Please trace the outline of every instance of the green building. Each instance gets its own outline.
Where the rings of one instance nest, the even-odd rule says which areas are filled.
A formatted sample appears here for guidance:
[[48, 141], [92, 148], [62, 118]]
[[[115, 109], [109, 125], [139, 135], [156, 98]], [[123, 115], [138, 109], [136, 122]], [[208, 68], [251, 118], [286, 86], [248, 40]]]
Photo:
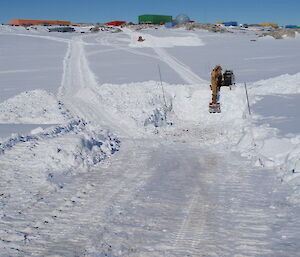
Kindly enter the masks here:
[[163, 24], [167, 22], [172, 22], [172, 16], [160, 15], [151, 15], [145, 14], [147, 15], [141, 15], [138, 17], [139, 21], [139, 24]]

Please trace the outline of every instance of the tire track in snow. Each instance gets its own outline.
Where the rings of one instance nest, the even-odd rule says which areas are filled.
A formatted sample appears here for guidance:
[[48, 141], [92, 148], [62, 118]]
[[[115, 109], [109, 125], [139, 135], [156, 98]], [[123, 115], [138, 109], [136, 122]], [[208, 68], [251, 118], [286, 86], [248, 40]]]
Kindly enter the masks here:
[[[158, 56], [160, 60], [164, 62], [171, 68], [185, 81], [190, 84], [207, 84], [207, 81], [206, 81], [202, 79], [196, 74], [185, 64], [181, 62], [176, 58], [168, 53], [163, 47], [158, 47], [154, 45], [151, 47]], [[132, 41], [136, 41], [136, 39], [139, 34], [128, 29], [124, 29], [123, 31], [130, 37]], [[153, 36], [149, 35], [148, 38], [152, 37]], [[146, 36], [147, 38], [147, 34], [143, 34]]]
[[[73, 187], [67, 192], [58, 192], [64, 195], [63, 199], [58, 199], [51, 202], [51, 206], [56, 206], [58, 210], [49, 212], [49, 206], [45, 205], [43, 201], [39, 202], [33, 202], [30, 206], [26, 206], [19, 215], [27, 214], [26, 217], [17, 217], [18, 221], [13, 231], [7, 230], [5, 233], [5, 237], [9, 238], [9, 248], [15, 247], [19, 252], [22, 247], [20, 246], [29, 239], [38, 244], [47, 245], [48, 241], [47, 238], [39, 239], [39, 235], [48, 229], [49, 225], [56, 224], [59, 217], [64, 216], [62, 212], [71, 209], [76, 201], [83, 204], [85, 201], [83, 197], [91, 187], [90, 185], [91, 181], [95, 181], [95, 177], [90, 181], [86, 181], [82, 184], [75, 184], [79, 187]], [[63, 62], [64, 70], [61, 86], [58, 93], [59, 97], [71, 107], [70, 111], [85, 119], [90, 119], [91, 122], [102, 125], [102, 121], [101, 108], [90, 107], [93, 104], [79, 95], [86, 88], [90, 88], [92, 93], [92, 88], [97, 87], [97, 82], [94, 76], [90, 70], [87, 61], [85, 57], [84, 50], [81, 38], [76, 38], [68, 43], [68, 47], [66, 55]], [[121, 183], [119, 182], [111, 186], [117, 191], [112, 192], [112, 196], [108, 195], [108, 197], [113, 197], [117, 193], [126, 185], [126, 181]], [[29, 246], [24, 246], [27, 252], [25, 255], [30, 255], [36, 251]], [[68, 145], [68, 141], [73, 139], [69, 136], [60, 140], [61, 143]], [[11, 220], [3, 223], [4, 227], [9, 227]], [[73, 214], [68, 212], [67, 219], [72, 219]], [[55, 238], [55, 234], [59, 233], [59, 227], [53, 233], [53, 238]], [[42, 141], [41, 144], [47, 143]], [[41, 230], [36, 232], [37, 229]], [[43, 256], [39, 254], [37, 256]]]
[[104, 52], [108, 52], [116, 50], [121, 50], [126, 51], [133, 54], [138, 55], [145, 56], [150, 58], [159, 59], [157, 60], [161, 59], [157, 56], [149, 54], [139, 51], [127, 46], [128, 47], [124, 47], [117, 43], [115, 39], [110, 37], [111, 36], [105, 36], [107, 37], [102, 37], [96, 38], [96, 41], [102, 44], [102, 45], [106, 45], [114, 48], [112, 49], [104, 50], [100, 50], [89, 53], [88, 55], [100, 53]]
[[198, 242], [198, 240], [195, 234], [195, 232], [194, 234], [191, 228], [196, 227], [197, 232], [196, 234], [201, 234], [203, 228], [202, 224], [196, 226], [195, 222], [196, 218], [198, 220], [202, 220], [202, 223], [204, 223], [204, 218], [203, 211], [201, 207], [201, 202], [203, 201], [200, 201], [201, 196], [199, 191], [198, 190], [194, 192], [194, 195], [185, 211], [186, 213], [180, 228], [179, 232], [176, 234], [174, 248], [183, 248], [184, 245], [186, 249], [190, 248], [193, 248]]
[[128, 135], [129, 128], [124, 128], [119, 121], [115, 120], [113, 116], [105, 111], [105, 107], [101, 102], [101, 95], [96, 91], [100, 89], [95, 75], [90, 69], [84, 48], [84, 43], [81, 37], [74, 37], [69, 43], [67, 52], [63, 62], [64, 69], [61, 87], [59, 88], [58, 95], [66, 105], [70, 111], [95, 125], [99, 125], [108, 130], [114, 130], [123, 135]]
[[62, 38], [50, 36], [37, 35], [29, 34], [16, 33], [12, 34], [8, 33], [3, 33], [3, 32], [1, 33], [0, 34], [11, 35], [16, 36], [14, 35], [19, 36], [30, 37], [43, 39], [48, 40], [50, 40], [63, 43], [67, 43], [71, 40]]
[[[147, 162], [141, 161], [141, 158], [150, 158], [142, 151], [132, 151], [132, 153], [122, 152], [114, 162], [112, 167], [109, 166], [101, 172], [95, 169], [83, 175], [80, 181], [85, 181], [85, 186], [79, 187], [77, 193], [73, 191], [78, 183], [74, 184], [69, 195], [73, 194], [73, 198], [68, 198], [55, 208], [49, 215], [43, 216], [35, 223], [36, 231], [39, 232], [36, 236], [34, 245], [23, 246], [22, 250], [33, 253], [37, 256], [48, 256], [51, 254], [57, 254], [60, 256], [76, 256], [82, 251], [93, 251], [95, 247], [93, 238], [100, 236], [102, 233], [109, 234], [112, 229], [107, 222], [110, 218], [115, 207], [115, 201], [120, 201], [131, 202], [136, 191], [143, 186], [149, 175], [149, 171], [142, 165]], [[96, 246], [101, 248], [101, 244], [108, 244], [103, 238], [102, 242]], [[127, 162], [128, 158], [140, 161]], [[80, 250], [74, 248], [74, 242]], [[94, 226], [87, 226], [92, 221]], [[63, 248], [60, 242], [64, 242]], [[108, 173], [114, 175], [109, 177]], [[49, 244], [47, 238], [51, 239]], [[128, 145], [131, 149], [133, 145]], [[122, 170], [118, 168], [122, 166]], [[109, 231], [105, 230], [109, 227]], [[105, 252], [105, 249], [100, 250]]]
[[[92, 88], [97, 86], [97, 82], [95, 76], [91, 71], [88, 66], [87, 60], [85, 57], [84, 49], [82, 39], [81, 37], [74, 37], [69, 43], [67, 52], [63, 62], [63, 76], [61, 86], [58, 92], [58, 96], [62, 98], [68, 100], [75, 96], [81, 89], [86, 88]], [[74, 105], [77, 103], [73, 100], [72, 105]]]
[[191, 70], [188, 66], [181, 62], [173, 56], [168, 53], [167, 52], [167, 51], [162, 48], [157, 47], [153, 47], [153, 49], [160, 58], [163, 61], [168, 65], [185, 81], [190, 84], [207, 84], [207, 81], [206, 81], [202, 79]]
[[188, 253], [192, 256], [199, 256], [200, 253], [204, 253], [197, 247], [203, 244], [205, 237], [205, 233], [207, 233], [207, 228], [206, 224], [208, 216], [210, 210], [209, 203], [210, 199], [207, 199], [207, 192], [209, 185], [215, 183], [216, 178], [216, 174], [210, 172], [216, 165], [216, 163], [208, 161], [210, 157], [205, 157], [200, 163], [204, 162], [208, 164], [209, 168], [205, 167], [201, 174], [201, 178], [197, 184], [196, 182], [195, 188], [191, 196], [191, 198], [184, 210], [184, 216], [178, 231], [173, 236], [173, 242], [172, 248], [176, 254], [176, 256], [185, 255], [190, 256], [186, 254]]

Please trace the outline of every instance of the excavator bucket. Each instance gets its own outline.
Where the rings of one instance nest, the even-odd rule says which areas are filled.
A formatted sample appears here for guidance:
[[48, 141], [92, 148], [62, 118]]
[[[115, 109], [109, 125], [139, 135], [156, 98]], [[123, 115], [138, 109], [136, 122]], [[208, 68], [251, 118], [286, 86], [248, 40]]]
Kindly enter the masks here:
[[211, 103], [213, 102], [209, 103], [209, 113], [221, 113], [220, 103]]

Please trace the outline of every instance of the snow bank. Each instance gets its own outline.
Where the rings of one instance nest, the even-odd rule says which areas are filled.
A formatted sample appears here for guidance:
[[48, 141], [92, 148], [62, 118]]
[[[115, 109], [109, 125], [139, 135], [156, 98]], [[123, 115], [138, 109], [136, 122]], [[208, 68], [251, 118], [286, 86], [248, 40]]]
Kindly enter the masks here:
[[267, 125], [257, 127], [250, 123], [248, 126], [244, 128], [241, 138], [238, 144], [234, 145], [233, 149], [239, 151], [242, 155], [251, 159], [256, 166], [272, 168], [278, 170], [282, 181], [284, 181], [290, 184], [294, 187], [294, 193], [291, 195], [290, 200], [295, 203], [300, 203], [300, 136], [296, 136], [292, 138], [286, 138], [278, 136], [278, 132], [276, 128], [272, 128]]
[[[210, 131], [218, 131], [219, 134], [228, 134], [233, 127], [240, 127], [243, 123], [243, 119], [246, 108], [246, 103], [243, 88], [239, 87], [235, 87], [231, 90], [228, 88], [222, 88], [222, 95], [221, 99], [222, 113], [213, 115], [209, 114], [208, 109], [208, 104], [211, 100], [211, 91], [208, 84], [188, 85], [176, 85], [163, 82], [163, 84], [157, 81], [148, 81], [144, 82], [132, 83], [118, 85], [108, 84], [104, 84], [96, 88], [97, 96], [96, 102], [101, 102], [107, 113], [111, 114], [111, 118], [126, 128], [126, 131], [132, 131], [133, 137], [138, 135], [143, 136], [150, 131], [156, 133], [163, 130], [178, 131], [194, 127], [204, 131], [207, 127]], [[220, 142], [228, 142], [228, 138], [207, 133], [215, 143]], [[86, 92], [81, 91], [79, 94], [88, 96]], [[198, 132], [196, 135], [189, 135], [192, 137], [198, 136]], [[235, 129], [233, 133], [238, 133]], [[87, 98], [91, 99], [91, 95]], [[223, 123], [222, 127], [219, 123]]]
[[24, 92], [7, 100], [0, 104], [0, 123], [11, 123], [18, 124], [16, 123], [35, 124], [59, 124], [67, 122], [67, 118], [62, 112], [61, 107], [58, 102], [55, 96], [43, 90], [34, 90], [30, 91]]
[[[135, 137], [140, 133], [142, 133], [149, 128], [164, 126], [166, 122], [165, 117], [172, 105], [171, 96], [168, 94], [164, 94], [162, 87], [158, 82], [152, 81], [146, 81], [148, 82], [143, 82], [124, 84], [119, 84], [115, 85], [111, 84], [105, 84], [96, 87], [96, 101], [102, 103], [106, 111], [111, 117], [111, 121], [113, 120], [123, 127]], [[81, 91], [80, 94], [85, 94], [86, 96], [88, 92]]]
[[261, 80], [252, 84], [251, 87], [251, 93], [254, 94], [259, 95], [280, 94], [295, 94], [300, 93], [300, 73], [293, 74], [295, 75], [286, 74], [273, 78], [272, 78], [265, 80]]
[[[234, 149], [241, 152], [243, 156], [250, 158], [256, 163], [254, 165], [279, 169], [283, 181], [287, 182], [294, 186], [295, 193], [290, 198], [291, 201], [300, 203], [300, 181], [299, 177], [300, 171], [300, 136], [296, 135], [287, 137], [279, 135], [278, 130], [266, 124], [258, 126], [255, 121], [261, 117], [255, 113], [252, 120], [250, 117], [244, 122], [238, 143], [234, 145]], [[249, 86], [249, 94], [252, 105], [253, 104], [262, 99], [262, 96], [278, 95], [299, 94], [300, 92], [300, 73], [292, 75], [285, 74], [278, 77], [256, 82]]]

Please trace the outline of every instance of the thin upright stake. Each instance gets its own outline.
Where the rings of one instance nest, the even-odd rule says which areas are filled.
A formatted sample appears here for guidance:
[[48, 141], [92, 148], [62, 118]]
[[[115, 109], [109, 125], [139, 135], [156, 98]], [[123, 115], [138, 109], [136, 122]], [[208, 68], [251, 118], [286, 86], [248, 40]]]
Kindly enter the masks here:
[[158, 68], [160, 80], [162, 91], [164, 102], [166, 110], [167, 110], [167, 106], [166, 101], [164, 89], [163, 85], [162, 80], [161, 72], [159, 64], [158, 63]]
[[251, 115], [251, 111], [250, 108], [248, 95], [246, 83], [244, 83], [245, 88], [246, 96], [248, 107], [249, 115]]

